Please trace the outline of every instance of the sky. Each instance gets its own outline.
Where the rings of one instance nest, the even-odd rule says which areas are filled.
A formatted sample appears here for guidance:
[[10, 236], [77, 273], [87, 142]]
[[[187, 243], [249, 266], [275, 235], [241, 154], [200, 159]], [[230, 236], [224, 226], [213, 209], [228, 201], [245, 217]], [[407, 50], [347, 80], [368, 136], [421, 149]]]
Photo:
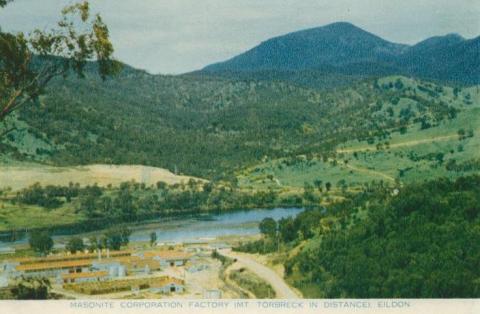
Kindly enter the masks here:
[[[405, 0], [399, 1], [377, 0], [110, 0], [90, 0], [92, 11], [100, 13], [109, 27], [116, 58], [137, 68], [144, 69], [151, 73], [176, 74], [197, 70], [209, 64], [226, 60], [253, 47], [270, 38], [298, 30], [321, 26], [338, 21], [350, 22], [387, 40], [400, 43], [413, 44], [432, 36], [457, 33], [467, 38], [480, 36], [480, 0]], [[4, 31], [27, 32], [35, 28], [48, 29], [58, 21], [61, 8], [74, 0], [16, 0], [0, 11], [0, 26]]]

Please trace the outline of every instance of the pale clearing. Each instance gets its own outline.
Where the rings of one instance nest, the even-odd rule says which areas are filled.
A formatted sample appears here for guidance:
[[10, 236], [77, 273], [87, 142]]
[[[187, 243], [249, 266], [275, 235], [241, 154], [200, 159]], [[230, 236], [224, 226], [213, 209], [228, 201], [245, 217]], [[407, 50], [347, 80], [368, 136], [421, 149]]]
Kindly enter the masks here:
[[[425, 139], [421, 139], [403, 142], [390, 144], [389, 149], [399, 148], [403, 147], [412, 146], [440, 141], [448, 141], [458, 139], [458, 134], [453, 135], [439, 136]], [[359, 147], [344, 149], [337, 149], [336, 152], [339, 153], [352, 153], [356, 152], [375, 151], [376, 147], [373, 145], [368, 145], [370, 146]]]
[[190, 179], [206, 181], [193, 177], [177, 175], [165, 169], [138, 165], [98, 165], [93, 165], [69, 167], [58, 167], [39, 165], [0, 166], [0, 189], [10, 187], [14, 190], [18, 190], [32, 185], [37, 182], [44, 186], [47, 185], [56, 185], [67, 186], [70, 182], [77, 183], [83, 186], [97, 184], [100, 186], [106, 186], [110, 184], [117, 187], [121, 182], [132, 181], [149, 185], [156, 184], [159, 180], [168, 184], [185, 183]]

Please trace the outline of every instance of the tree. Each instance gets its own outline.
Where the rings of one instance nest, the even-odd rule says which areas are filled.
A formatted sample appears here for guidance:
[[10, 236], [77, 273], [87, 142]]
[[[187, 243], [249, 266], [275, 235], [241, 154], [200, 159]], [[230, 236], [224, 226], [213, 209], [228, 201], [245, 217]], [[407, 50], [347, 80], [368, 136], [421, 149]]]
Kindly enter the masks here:
[[322, 192], [322, 187], [323, 181], [319, 179], [315, 179], [317, 180], [314, 180], [314, 184], [316, 188], [317, 188], [319, 192]]
[[96, 236], [91, 236], [89, 239], [89, 250], [90, 252], [94, 252], [95, 250], [101, 246]]
[[73, 254], [74, 254], [78, 251], [82, 252], [85, 248], [85, 245], [82, 238], [76, 237], [74, 237], [70, 239], [66, 246], [66, 249], [72, 253]]
[[156, 243], [157, 239], [157, 235], [156, 232], [151, 232], [150, 235], [150, 245], [152, 246]]
[[332, 184], [330, 182], [326, 182], [325, 185], [327, 191], [330, 191], [332, 186]]
[[129, 236], [131, 235], [131, 231], [126, 226], [122, 225], [120, 226], [116, 226], [106, 231], [105, 235], [106, 245], [107, 248], [115, 250], [120, 250], [121, 246], [127, 245], [129, 242]]
[[30, 236], [29, 243], [31, 248], [36, 252], [45, 255], [50, 252], [53, 247], [53, 241], [50, 235], [47, 231], [33, 231]]
[[292, 217], [287, 217], [289, 218], [281, 218], [278, 224], [279, 234], [284, 242], [288, 242], [292, 241], [296, 238], [297, 232], [296, 227], [295, 229], [294, 221]]
[[316, 201], [314, 193], [314, 189], [312, 185], [306, 182], [304, 184], [304, 191], [303, 196], [305, 200], [312, 203]]
[[[27, 35], [22, 33], [15, 34], [0, 32], [0, 122], [4, 121], [7, 116], [26, 105], [36, 101], [50, 81], [57, 77], [66, 77], [72, 73], [76, 73], [79, 77], [83, 76], [87, 61], [95, 59], [99, 75], [104, 79], [108, 76], [116, 74], [120, 69], [120, 64], [112, 58], [114, 50], [109, 38], [109, 31], [99, 14], [91, 16], [88, 1], [82, 1], [66, 7], [62, 11], [62, 17], [56, 28], [49, 31], [42, 31], [37, 29]], [[10, 0], [0, 0], [0, 7], [4, 7]], [[0, 134], [5, 135], [10, 129]]]
[[22, 278], [16, 283], [15, 283], [11, 291], [14, 296], [16, 300], [44, 300], [48, 299], [49, 295], [49, 290], [51, 286], [49, 280], [45, 278]]
[[444, 162], [444, 153], [440, 152], [438, 152], [435, 156], [435, 158], [440, 165]]
[[7, 3], [11, 2], [13, 0], [0, 0], [0, 7], [4, 7]]
[[267, 217], [262, 220], [259, 225], [260, 232], [264, 235], [271, 238], [275, 237], [277, 228], [277, 223], [273, 218]]

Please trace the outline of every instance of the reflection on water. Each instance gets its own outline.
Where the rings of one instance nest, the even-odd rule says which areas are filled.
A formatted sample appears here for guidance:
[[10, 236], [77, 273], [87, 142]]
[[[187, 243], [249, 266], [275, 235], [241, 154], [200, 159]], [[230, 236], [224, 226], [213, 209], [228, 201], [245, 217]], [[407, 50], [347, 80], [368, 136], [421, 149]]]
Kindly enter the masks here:
[[[131, 242], [144, 241], [149, 241], [151, 232], [156, 232], [158, 242], [175, 242], [194, 241], [203, 238], [212, 238], [221, 236], [236, 235], [253, 235], [259, 233], [258, 224], [263, 218], [270, 217], [276, 220], [287, 217], [294, 217], [304, 209], [292, 208], [278, 208], [276, 209], [262, 209], [243, 211], [237, 211], [217, 214], [201, 215], [186, 218], [164, 219], [161, 218], [141, 223], [131, 224], [132, 234], [130, 238]], [[28, 237], [24, 235], [9, 242], [0, 242], [0, 246], [9, 246], [28, 242]], [[60, 233], [52, 238], [57, 242], [65, 242], [72, 236]], [[103, 233], [101, 231], [79, 234], [76, 236], [86, 236]]]
[[155, 224], [144, 226], [139, 230], [134, 230], [131, 237], [131, 241], [148, 241], [150, 237], [150, 233], [154, 231], [157, 233], [157, 241], [162, 242], [170, 242], [193, 241], [202, 238], [208, 238], [231, 235], [251, 235], [259, 233], [258, 224], [261, 220], [267, 217], [271, 217], [277, 220], [285, 217], [296, 216], [303, 209], [289, 209], [279, 208], [270, 210], [257, 210], [241, 211], [212, 215], [200, 218], [192, 218], [180, 221], [175, 221], [163, 223], [159, 222]]

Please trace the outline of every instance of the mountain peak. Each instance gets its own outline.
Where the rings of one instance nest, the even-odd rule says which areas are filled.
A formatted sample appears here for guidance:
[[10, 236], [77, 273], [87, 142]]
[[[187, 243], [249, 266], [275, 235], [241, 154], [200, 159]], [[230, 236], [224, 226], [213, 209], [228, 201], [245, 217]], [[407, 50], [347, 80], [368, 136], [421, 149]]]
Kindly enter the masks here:
[[364, 31], [362, 29], [349, 22], [339, 21], [340, 22], [335, 22], [318, 28], [328, 29], [343, 30], [360, 30]]
[[300, 70], [325, 67], [325, 65], [342, 66], [352, 63], [385, 62], [390, 61], [392, 57], [399, 54], [405, 46], [389, 42], [348, 22], [338, 22], [319, 27], [298, 31], [270, 39], [248, 51], [225, 62], [211, 65], [203, 69], [210, 72], [225, 71], [252, 71], [275, 70], [283, 71]]
[[246, 52], [224, 62], [210, 65], [202, 70], [207, 73], [234, 73], [240, 75], [254, 75], [258, 73], [268, 73], [267, 77], [272, 75], [281, 77], [292, 72], [296, 73], [313, 72], [323, 75], [334, 73], [342, 75], [364, 76], [373, 75], [403, 74], [416, 75], [421, 77], [449, 79], [453, 81], [478, 82], [478, 76], [478, 44], [477, 40], [467, 40], [455, 33], [429, 38], [413, 46], [398, 44], [383, 39], [348, 22], [336, 22], [324, 26], [297, 31], [269, 39]]
[[460, 35], [456, 33], [451, 33], [446, 35], [440, 36], [435, 36], [422, 41], [416, 44], [409, 49], [409, 54], [413, 53], [417, 53], [421, 52], [430, 53], [432, 49], [448, 49], [449, 46], [455, 45], [465, 41], [466, 39]]

